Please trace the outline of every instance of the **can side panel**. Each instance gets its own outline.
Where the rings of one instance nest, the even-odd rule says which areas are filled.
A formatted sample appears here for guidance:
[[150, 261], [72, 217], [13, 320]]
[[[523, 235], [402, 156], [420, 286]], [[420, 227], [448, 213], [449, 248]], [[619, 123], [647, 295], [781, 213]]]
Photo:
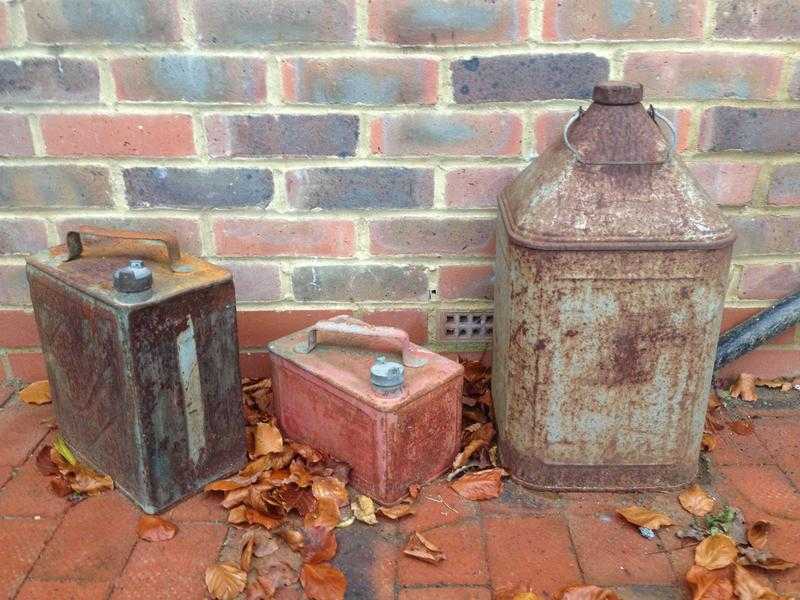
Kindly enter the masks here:
[[138, 407], [141, 423], [141, 434], [147, 479], [136, 500], [160, 510], [197, 491], [206, 483], [225, 476], [241, 467], [245, 461], [245, 425], [241, 407], [241, 386], [239, 373], [234, 294], [232, 284], [229, 282], [185, 293], [164, 302], [132, 311], [130, 318], [130, 330], [133, 366], [138, 388]]
[[112, 310], [105, 305], [29, 265], [28, 276], [35, 316], [39, 330], [50, 383], [54, 409], [61, 434], [80, 459], [112, 477], [117, 485], [126, 489], [138, 489], [142, 484], [141, 451], [135, 439], [136, 419], [132, 398], [133, 386], [125, 374], [125, 366], [129, 358], [129, 349], [125, 343], [126, 315]]

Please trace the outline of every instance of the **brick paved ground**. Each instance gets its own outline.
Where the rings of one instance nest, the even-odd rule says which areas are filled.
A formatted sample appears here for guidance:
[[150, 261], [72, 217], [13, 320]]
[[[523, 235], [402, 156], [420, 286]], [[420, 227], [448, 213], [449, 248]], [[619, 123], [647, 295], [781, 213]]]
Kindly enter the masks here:
[[[348, 598], [412, 600], [490, 599], [493, 591], [517, 584], [529, 585], [546, 599], [565, 585], [583, 581], [616, 588], [624, 599], [669, 600], [689, 597], [682, 578], [692, 561], [693, 549], [673, 536], [674, 528], [663, 530], [654, 541], [645, 539], [615, 516], [614, 509], [631, 502], [664, 511], [682, 526], [691, 520], [676, 502], [676, 494], [534, 493], [507, 482], [501, 499], [479, 503], [464, 501], [440, 482], [422, 489], [417, 515], [398, 523], [356, 524], [338, 533], [339, 549], [335, 562], [349, 577]], [[140, 512], [116, 491], [75, 504], [49, 494], [46, 479], [38, 473], [31, 457], [48, 436], [51, 408], [23, 406], [12, 396], [0, 410], [0, 597], [22, 599], [204, 599], [203, 571], [209, 563], [239, 556], [241, 531], [229, 527], [216, 498], [199, 496], [182, 503], [167, 515], [180, 526], [178, 535], [171, 541], [157, 544], [137, 540], [134, 529]], [[728, 430], [718, 433], [719, 445], [702, 464], [701, 484], [722, 502], [740, 507], [748, 521], [764, 518], [772, 523], [768, 547], [783, 559], [800, 560], [800, 394], [784, 395], [778, 400], [736, 408], [753, 416], [755, 435], [739, 437]], [[445, 552], [447, 559], [436, 566], [402, 556], [400, 549], [411, 530], [421, 531]], [[800, 568], [770, 577], [779, 592], [800, 592]]]

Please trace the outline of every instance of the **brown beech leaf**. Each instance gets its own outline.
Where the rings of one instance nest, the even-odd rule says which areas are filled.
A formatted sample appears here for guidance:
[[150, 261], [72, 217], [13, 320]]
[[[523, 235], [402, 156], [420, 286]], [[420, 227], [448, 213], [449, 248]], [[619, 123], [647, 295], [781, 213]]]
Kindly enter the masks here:
[[370, 525], [374, 525], [378, 522], [375, 514], [376, 508], [372, 499], [364, 495], [359, 495], [355, 501], [351, 503], [351, 510], [356, 519]]
[[51, 459], [51, 452], [52, 446], [46, 445], [41, 448], [36, 457], [36, 466], [40, 473], [46, 476], [50, 476], [59, 474], [59, 466]]
[[484, 447], [487, 447], [491, 442], [495, 434], [494, 426], [490, 421], [479, 426], [478, 429], [471, 434], [467, 443], [463, 449], [456, 457], [453, 463], [453, 468], [458, 468], [466, 464], [474, 453]]
[[502, 483], [501, 479], [506, 473], [503, 469], [497, 468], [493, 468], [466, 474], [449, 484], [451, 488], [464, 498], [475, 501], [491, 499], [499, 496], [502, 490]]
[[247, 517], [246, 512], [248, 507], [244, 505], [238, 505], [230, 510], [228, 514], [227, 521], [232, 524], [241, 524], [247, 522]]
[[73, 491], [69, 483], [63, 477], [59, 476], [50, 480], [49, 485], [50, 489], [56, 496], [61, 497], [65, 497], [71, 495]]
[[730, 394], [735, 398], [740, 398], [745, 401], [752, 402], [756, 401], [758, 398], [755, 385], [755, 377], [751, 374], [745, 373], [741, 373], [734, 384], [730, 387]]
[[300, 573], [300, 582], [307, 596], [312, 600], [343, 600], [347, 587], [347, 582], [343, 573], [335, 567], [329, 563], [323, 563], [315, 564], [305, 563], [302, 567]]
[[570, 586], [562, 590], [555, 596], [556, 600], [621, 600], [614, 591], [602, 588], [592, 585], [584, 585], [582, 586]]
[[335, 499], [329, 497], [325, 497], [317, 500], [315, 509], [304, 517], [304, 525], [308, 528], [317, 526], [324, 527], [328, 529], [332, 529], [338, 525], [341, 519], [338, 505]]
[[235, 507], [244, 502], [248, 499], [250, 490], [251, 488], [245, 487], [247, 488], [239, 488], [226, 492], [223, 500], [221, 503], [222, 508], [230, 509]]
[[494, 592], [493, 600], [542, 600], [541, 597], [532, 591], [523, 589], [522, 586], [513, 586], [509, 588], [502, 588]]
[[757, 549], [761, 549], [765, 548], [767, 542], [767, 538], [770, 526], [770, 522], [763, 520], [757, 520], [747, 529], [747, 539], [751, 546]]
[[293, 551], [298, 552], [304, 547], [305, 538], [302, 531], [285, 528], [277, 531], [276, 535], [285, 541]]
[[716, 448], [717, 444], [717, 439], [713, 435], [705, 432], [702, 436], [701, 444], [704, 451], [711, 452]]
[[305, 563], [320, 563], [329, 561], [335, 556], [337, 549], [337, 542], [334, 532], [323, 527], [314, 527], [303, 531], [303, 546], [300, 553]]
[[260, 474], [264, 471], [270, 458], [264, 455], [249, 462], [243, 469], [238, 472], [238, 477], [242, 480], [249, 479]]
[[81, 465], [74, 465], [74, 475], [69, 479], [70, 487], [76, 492], [92, 496], [97, 495], [105, 491], [113, 489], [114, 485], [110, 476], [101, 474], [88, 467]]
[[415, 499], [418, 497], [421, 490], [421, 486], [417, 484], [414, 484], [410, 485], [408, 490], [408, 494], [411, 499]]
[[171, 522], [161, 517], [148, 515], [143, 515], [140, 519], [137, 526], [137, 536], [145, 541], [156, 542], [171, 540], [177, 532], [177, 526]]
[[278, 517], [266, 514], [254, 508], [246, 507], [245, 510], [245, 517], [248, 523], [252, 525], [260, 525], [268, 530], [276, 528], [283, 522], [283, 518]]
[[284, 561], [275, 561], [264, 568], [259, 570], [255, 581], [264, 589], [266, 600], [272, 600], [275, 596], [277, 591], [281, 589], [292, 585], [298, 581], [298, 573], [294, 570], [290, 564]]
[[734, 569], [734, 583], [736, 596], [740, 600], [780, 600], [781, 597], [768, 585], [745, 568], [739, 565], [735, 565]]
[[236, 565], [229, 563], [218, 563], [207, 568], [205, 572], [205, 578], [206, 586], [211, 596], [217, 600], [232, 600], [240, 593], [244, 591], [247, 581], [247, 574]]
[[736, 560], [738, 553], [737, 546], [733, 539], [726, 535], [722, 534], [715, 534], [708, 537], [695, 547], [695, 563], [700, 566], [710, 570], [722, 568], [731, 564]]
[[382, 506], [377, 509], [377, 512], [390, 519], [397, 520], [406, 516], [412, 515], [416, 512], [414, 506], [408, 502], [403, 502], [392, 506]]
[[226, 479], [220, 480], [207, 484], [204, 488], [205, 492], [218, 491], [227, 492], [233, 490], [247, 487], [255, 481], [255, 476], [245, 477], [236, 476]]
[[768, 550], [749, 547], [743, 547], [739, 549], [742, 555], [738, 560], [738, 564], [757, 567], [765, 570], [778, 571], [791, 569], [797, 566], [795, 563], [773, 556]]
[[753, 433], [753, 426], [751, 421], [747, 419], [740, 419], [729, 423], [729, 428], [735, 433], [739, 435], [749, 435]]
[[248, 573], [252, 565], [252, 562], [256, 540], [251, 531], [247, 531], [243, 537], [244, 542], [241, 553], [240, 560], [240, 568], [244, 571]]
[[690, 513], [696, 516], [705, 516], [713, 509], [715, 502], [707, 493], [706, 491], [697, 484], [693, 484], [692, 486], [681, 493], [678, 498], [681, 505]]
[[656, 512], [646, 508], [637, 506], [630, 506], [622, 509], [617, 509], [617, 513], [626, 520], [631, 523], [638, 526], [656, 530], [663, 526], [671, 526], [673, 523], [669, 517], [661, 513]]
[[295, 459], [290, 464], [289, 470], [292, 479], [299, 487], [304, 488], [312, 485], [312, 474], [301, 460]]
[[331, 498], [336, 502], [339, 507], [346, 506], [349, 502], [349, 496], [344, 483], [337, 478], [328, 476], [329, 477], [315, 477], [311, 486], [314, 497], [318, 499], [327, 498]]
[[713, 388], [709, 393], [708, 399], [707, 410], [709, 411], [713, 411], [720, 407], [721, 405], [719, 398]]
[[437, 563], [445, 559], [444, 553], [437, 547], [419, 533], [414, 531], [410, 536], [403, 550], [403, 553], [414, 558], [431, 563]]
[[279, 453], [283, 451], [283, 439], [281, 433], [273, 424], [260, 422], [256, 426], [254, 436], [254, 450], [253, 455], [257, 457], [261, 456], [265, 456], [272, 453]]
[[692, 591], [692, 600], [731, 600], [733, 597], [733, 586], [731, 583], [729, 575], [729, 569], [725, 569], [709, 570], [699, 566], [693, 565], [686, 574], [686, 579]]
[[290, 448], [309, 463], [314, 463], [319, 462], [324, 458], [321, 452], [306, 444], [297, 442], [290, 442]]
[[19, 396], [20, 400], [28, 404], [35, 405], [40, 405], [47, 404], [51, 402], [50, 386], [48, 380], [41, 380], [30, 384], [19, 392]]

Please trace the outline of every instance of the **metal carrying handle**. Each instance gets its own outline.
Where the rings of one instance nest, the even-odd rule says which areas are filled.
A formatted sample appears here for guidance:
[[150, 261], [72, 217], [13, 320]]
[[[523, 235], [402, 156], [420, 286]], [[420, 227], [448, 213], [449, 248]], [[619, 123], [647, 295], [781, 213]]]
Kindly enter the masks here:
[[663, 164], [671, 158], [675, 151], [677, 144], [677, 133], [672, 123], [662, 114], [655, 110], [651, 103], [647, 112], [654, 122], [658, 119], [662, 121], [669, 129], [671, 136], [666, 156], [662, 161], [649, 162], [633, 161], [612, 161], [598, 162], [588, 161], [583, 158], [578, 151], [570, 142], [568, 138], [568, 132], [572, 125], [582, 117], [584, 111], [582, 106], [570, 117], [565, 126], [563, 132], [563, 139], [566, 146], [572, 153], [577, 161], [586, 165], [652, 165]]
[[191, 269], [181, 264], [181, 253], [177, 236], [169, 232], [139, 232], [127, 230], [101, 228], [89, 226], [82, 226], [67, 232], [66, 239], [68, 254], [67, 261], [76, 260], [82, 255], [83, 249], [82, 235], [115, 239], [154, 241], [161, 242], [166, 245], [170, 267], [173, 272], [185, 272]]
[[319, 343], [320, 334], [328, 334], [326, 342], [337, 345], [361, 347], [366, 346], [368, 341], [385, 343], [387, 348], [401, 352], [404, 365], [408, 367], [421, 367], [427, 363], [426, 359], [417, 355], [413, 349], [407, 332], [395, 327], [369, 325], [359, 320], [345, 316], [341, 316], [328, 320], [319, 321], [309, 329], [307, 342], [300, 343], [294, 349], [297, 353], [307, 354], [313, 351]]

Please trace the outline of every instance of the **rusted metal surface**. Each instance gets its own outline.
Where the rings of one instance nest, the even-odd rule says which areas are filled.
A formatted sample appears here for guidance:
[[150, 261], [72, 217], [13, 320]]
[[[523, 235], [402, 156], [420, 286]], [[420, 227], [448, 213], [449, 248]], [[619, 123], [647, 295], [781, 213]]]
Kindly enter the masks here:
[[[158, 512], [202, 488], [204, 484], [229, 474], [244, 464], [245, 452], [238, 356], [234, 291], [230, 273], [186, 254], [179, 260], [192, 269], [175, 273], [164, 245], [132, 239], [113, 241], [106, 239], [83, 246], [80, 256], [70, 261], [67, 247], [62, 245], [29, 258], [27, 275], [51, 385], [55, 411], [62, 435], [81, 460], [112, 476], [117, 486], [147, 512]], [[150, 291], [128, 294], [113, 289], [113, 273], [132, 259], [141, 259], [152, 270], [153, 285]]]
[[[501, 194], [496, 271], [493, 388], [501, 457], [513, 476], [524, 484], [544, 489], [657, 489], [681, 486], [695, 475], [734, 233], [676, 156], [661, 164], [592, 166], [581, 163], [559, 140]], [[666, 156], [664, 138], [641, 104], [593, 104], [575, 123], [569, 138], [583, 156], [598, 161], [656, 162]], [[618, 83], [594, 94], [607, 102], [636, 97], [635, 90]]]
[[[406, 494], [410, 484], [428, 482], [447, 469], [458, 449], [461, 417], [461, 396], [463, 369], [459, 364], [408, 342], [406, 332], [393, 328], [373, 326], [348, 317], [337, 317], [270, 343], [275, 411], [282, 429], [290, 438], [304, 441], [352, 465], [351, 480], [355, 488], [384, 504], [396, 502]], [[377, 390], [371, 380], [371, 370], [379, 356], [405, 366], [400, 389]], [[317, 331], [313, 351], [306, 350], [311, 330]]]

